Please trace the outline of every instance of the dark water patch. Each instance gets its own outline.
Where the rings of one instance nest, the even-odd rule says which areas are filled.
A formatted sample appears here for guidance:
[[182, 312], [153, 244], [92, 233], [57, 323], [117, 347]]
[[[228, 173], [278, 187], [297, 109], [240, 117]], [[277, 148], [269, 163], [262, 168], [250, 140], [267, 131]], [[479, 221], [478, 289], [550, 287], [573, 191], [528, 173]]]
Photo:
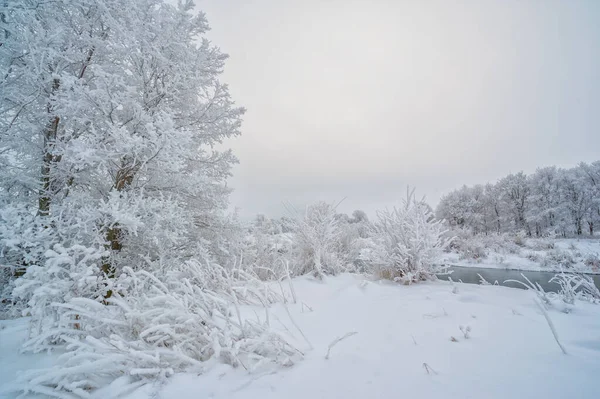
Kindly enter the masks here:
[[[449, 275], [439, 275], [438, 278], [444, 280], [462, 281], [463, 283], [480, 284], [481, 280], [480, 275], [492, 285], [497, 281], [498, 285], [524, 289], [524, 286], [515, 282], [505, 280], [518, 280], [527, 283], [523, 275], [533, 283], [538, 284], [547, 292], [557, 292], [560, 288], [558, 284], [549, 281], [557, 272], [535, 271], [528, 271], [474, 267], [455, 266], [449, 265], [449, 269], [453, 272]], [[600, 289], [600, 275], [596, 274], [588, 274], [593, 280], [596, 286]]]

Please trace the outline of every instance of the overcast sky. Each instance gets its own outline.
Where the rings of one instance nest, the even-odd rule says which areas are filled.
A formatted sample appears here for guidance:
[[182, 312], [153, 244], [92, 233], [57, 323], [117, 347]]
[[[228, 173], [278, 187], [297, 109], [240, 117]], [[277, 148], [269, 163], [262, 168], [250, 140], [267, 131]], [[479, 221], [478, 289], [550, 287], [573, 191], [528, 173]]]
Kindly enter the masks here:
[[229, 142], [240, 161], [229, 184], [236, 189], [230, 200], [246, 219], [259, 212], [278, 217], [284, 213], [281, 202], [288, 201], [299, 206], [319, 200], [331, 202], [346, 198], [340, 207], [343, 212], [361, 208], [368, 212], [397, 203], [410, 184], [434, 206], [443, 194], [463, 184], [487, 183], [515, 171], [533, 172], [537, 166], [568, 166], [600, 159], [600, 1], [510, 1], [382, 1], [200, 0], [197, 5], [205, 12], [212, 28], [207, 37], [230, 56], [223, 79], [229, 86], [235, 102], [247, 108], [242, 136]]

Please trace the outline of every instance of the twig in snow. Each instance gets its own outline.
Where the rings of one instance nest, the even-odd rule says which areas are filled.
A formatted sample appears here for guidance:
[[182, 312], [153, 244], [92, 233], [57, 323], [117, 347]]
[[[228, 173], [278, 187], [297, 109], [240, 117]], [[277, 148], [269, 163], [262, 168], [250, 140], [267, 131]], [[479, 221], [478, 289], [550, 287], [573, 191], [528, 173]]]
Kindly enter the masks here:
[[302, 310], [303, 312], [305, 307], [311, 312], [314, 310], [308, 305], [303, 302], [302, 303]]
[[329, 359], [330, 352], [333, 346], [334, 346], [341, 341], [347, 338], [356, 334], [358, 333], [355, 331], [353, 332], [349, 332], [347, 333], [343, 336], [337, 338], [329, 344], [327, 353], [325, 357], [325, 359]]
[[251, 377], [250, 379], [233, 390], [233, 392], [238, 392], [246, 388], [254, 382], [261, 378], [265, 376], [272, 375], [277, 373], [277, 371], [268, 371], [270, 372], [265, 372]]
[[291, 336], [295, 338], [295, 336], [291, 330], [274, 314], [275, 315], [273, 315], [276, 321], [280, 323], [280, 324], [290, 335]]
[[418, 345], [414, 337], [415, 336], [411, 334], [412, 339], [415, 346], [417, 346]]
[[[233, 302], [238, 319], [239, 323], [239, 327], [243, 336], [245, 336], [244, 324], [243, 324], [239, 307], [239, 304], [237, 296], [232, 286], [231, 281], [232, 281], [229, 275], [225, 269], [223, 269], [223, 273], [224, 272], [228, 282], [229, 287], [228, 287], [231, 295], [233, 299]], [[246, 367], [242, 364], [242, 366]], [[241, 360], [240, 363], [241, 365]]]
[[558, 345], [564, 354], [567, 355], [567, 353], [565, 349], [561, 343], [560, 342], [557, 333], [553, 324], [545, 308], [544, 307], [538, 300], [534, 299], [535, 302], [542, 312], [547, 322], [556, 341]]
[[471, 327], [467, 325], [466, 327], [465, 327], [461, 325], [460, 324], [459, 328], [461, 332], [462, 332], [465, 339], [469, 339], [470, 337]]
[[286, 260], [284, 264], [290, 289], [292, 295], [293, 303], [295, 304], [297, 301], [297, 299], [295, 291], [290, 274], [289, 269], [289, 262]]
[[304, 339], [308, 344], [311, 350], [312, 349], [314, 348], [312, 344], [308, 339], [300, 328], [297, 324], [292, 317], [286, 304], [283, 304], [284, 307], [291, 321], [296, 328], [301, 334]]
[[481, 274], [477, 273], [477, 274], [479, 278], [479, 284], [482, 285], [491, 285]]
[[283, 302], [284, 304], [287, 303], [287, 299], [284, 292], [281, 282], [281, 281], [279, 278], [277, 281], [281, 291], [283, 299]]
[[443, 313], [433, 313], [423, 314], [423, 318], [432, 318], [430, 319], [437, 318], [445, 316], [448, 316], [448, 314], [444, 307], [443, 309], [442, 307]]
[[423, 366], [427, 373], [427, 374], [431, 374], [432, 373], [436, 375], [439, 374], [432, 368], [427, 363], [423, 363]]

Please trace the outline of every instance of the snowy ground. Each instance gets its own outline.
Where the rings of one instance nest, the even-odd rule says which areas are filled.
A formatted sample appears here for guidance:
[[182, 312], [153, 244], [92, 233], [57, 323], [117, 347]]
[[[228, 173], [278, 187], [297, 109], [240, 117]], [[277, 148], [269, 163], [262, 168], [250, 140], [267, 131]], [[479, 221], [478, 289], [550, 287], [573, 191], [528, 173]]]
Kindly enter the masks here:
[[450, 264], [458, 266], [503, 269], [538, 271], [569, 271], [583, 273], [600, 274], [600, 239], [596, 238], [570, 239], [524, 239], [521, 246], [508, 242], [491, 242], [483, 237], [472, 237], [464, 248], [458, 251], [444, 253], [439, 259], [439, 263]]
[[15, 381], [16, 377], [20, 371], [32, 368], [40, 368], [51, 367], [55, 359], [55, 355], [39, 354], [28, 354], [24, 355], [20, 353], [20, 347], [27, 335], [29, 324], [29, 318], [24, 318], [15, 320], [0, 320], [0, 398], [9, 397], [13, 397], [3, 392], [3, 388], [6, 388]]
[[[534, 302], [533, 292], [494, 286], [482, 286], [441, 282], [405, 286], [384, 282], [372, 282], [356, 275], [344, 275], [319, 282], [307, 277], [296, 279], [294, 285], [300, 303], [287, 305], [293, 319], [314, 347], [311, 351], [293, 325], [283, 305], [274, 306], [270, 313], [272, 326], [279, 328], [285, 324], [307, 356], [294, 366], [283, 369], [266, 369], [250, 374], [242, 369], [217, 366], [202, 375], [190, 374], [178, 375], [161, 384], [148, 385], [129, 395], [130, 399], [262, 398], [310, 399], [323, 398], [395, 398], [404, 396], [426, 398], [598, 398], [597, 378], [600, 373], [600, 306], [578, 302], [570, 315], [552, 309], [548, 312], [568, 353], [564, 356], [556, 343], [544, 317]], [[27, 319], [0, 322], [0, 383], [6, 387], [22, 369], [45, 366], [52, 362], [52, 355], [18, 355], [18, 345], [26, 333]], [[324, 359], [329, 345], [335, 338], [350, 332], [358, 332], [333, 346], [329, 359]], [[466, 340], [458, 326], [471, 327], [470, 338]], [[244, 313], [255, 314], [247, 306]]]

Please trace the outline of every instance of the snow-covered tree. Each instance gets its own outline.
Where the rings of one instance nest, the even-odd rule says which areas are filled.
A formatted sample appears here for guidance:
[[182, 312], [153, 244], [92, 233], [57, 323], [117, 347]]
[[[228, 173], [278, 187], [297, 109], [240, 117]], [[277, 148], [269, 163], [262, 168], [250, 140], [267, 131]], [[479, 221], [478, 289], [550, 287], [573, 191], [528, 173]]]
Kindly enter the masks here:
[[489, 183], [485, 185], [484, 191], [485, 201], [486, 222], [488, 225], [488, 231], [498, 233], [502, 232], [503, 225], [502, 220], [501, 205], [498, 187]]
[[214, 146], [227, 138], [238, 134], [243, 110], [234, 106], [227, 89], [219, 80], [226, 56], [202, 37], [208, 27], [203, 14], [194, 14], [191, 0], [172, 5], [160, 0], [121, 1], [113, 0], [61, 0], [53, 1], [25, 0], [4, 6], [6, 38], [1, 48], [0, 151], [3, 170], [0, 180], [0, 190], [11, 204], [19, 203], [38, 215], [34, 222], [56, 231], [60, 245], [106, 246], [110, 250], [101, 267], [106, 275], [114, 275], [122, 264], [143, 268], [162, 268], [172, 260], [190, 257], [207, 250], [206, 240], [212, 241], [222, 226], [221, 214], [227, 203], [228, 190], [224, 183], [235, 159], [229, 151], [217, 152]]
[[489, 193], [485, 187], [481, 185], [476, 185], [472, 187], [464, 186], [446, 195], [441, 199], [436, 212], [438, 218], [447, 220], [452, 227], [456, 227], [470, 229], [473, 234], [486, 233], [495, 228], [494, 224], [495, 218], [493, 212], [493, 204], [489, 202]]
[[525, 230], [529, 232], [529, 226], [526, 219], [527, 208], [530, 194], [530, 188], [527, 180], [527, 176], [524, 173], [520, 172], [516, 174], [511, 174], [500, 180], [497, 184], [499, 188], [502, 201], [506, 211], [507, 221], [513, 225], [515, 230]]
[[582, 172], [582, 177], [586, 186], [587, 196], [589, 200], [588, 208], [585, 217], [588, 229], [589, 235], [594, 235], [595, 232], [600, 224], [600, 161], [597, 161], [590, 164], [582, 163], [579, 166]]
[[559, 171], [554, 167], [547, 167], [545, 168], [538, 168], [534, 174], [529, 177], [529, 182], [531, 189], [530, 203], [526, 217], [535, 227], [535, 232], [538, 236], [556, 232], [558, 222], [557, 217], [559, 211], [560, 199], [560, 188]]
[[574, 168], [568, 170], [562, 171], [560, 179], [561, 207], [560, 205], [562, 222], [561, 226], [564, 232], [569, 234], [581, 235], [584, 230], [585, 217], [588, 215], [589, 210], [592, 206], [593, 200], [591, 196], [591, 192], [587, 186], [586, 176], [580, 168]]
[[[49, 344], [68, 342], [61, 375], [51, 372], [31, 378], [27, 390], [60, 396], [84, 396], [112, 378], [125, 375], [134, 380], [165, 375], [211, 358], [248, 366], [260, 359], [290, 364], [289, 357], [295, 353], [281, 337], [269, 335], [265, 323], [230, 319], [230, 309], [245, 301], [265, 305], [274, 299], [268, 288], [253, 289], [259, 282], [237, 267], [239, 223], [225, 215], [229, 190], [225, 183], [235, 159], [230, 151], [216, 151], [217, 144], [240, 133], [242, 109], [235, 106], [220, 78], [227, 57], [203, 37], [208, 27], [204, 14], [195, 12], [192, 1], [169, 2], [161, 0], [26, 0], [0, 2], [2, 16], [0, 57], [0, 181], [2, 261], [23, 275], [11, 283], [11, 299], [20, 299], [36, 324], [27, 348], [35, 350], [47, 349]], [[85, 363], [88, 373], [72, 372]]]
[[436, 211], [436, 215], [438, 218], [446, 220], [450, 226], [460, 228], [467, 227], [468, 225], [469, 215], [471, 211], [469, 208], [470, 196], [467, 185], [461, 188], [453, 191], [441, 198]]
[[[0, 179], [2, 262], [24, 275], [12, 283], [11, 299], [20, 299], [36, 324], [27, 348], [39, 351], [59, 342], [69, 342], [63, 365], [69, 372], [29, 378], [28, 390], [61, 396], [83, 396], [113, 378], [127, 374], [132, 380], [165, 375], [211, 358], [250, 366], [259, 358], [289, 364], [289, 356], [295, 353], [281, 337], [270, 336], [263, 322], [232, 321], [230, 309], [247, 300], [264, 306], [274, 299], [267, 288], [253, 289], [259, 282], [235, 267], [237, 222], [224, 216], [229, 190], [224, 183], [236, 158], [228, 151], [216, 151], [217, 144], [240, 133], [242, 109], [235, 106], [220, 78], [227, 57], [203, 37], [208, 27], [203, 14], [195, 12], [192, 1], [168, 2], [160, 0], [27, 0], [0, 2], [3, 32], [0, 48]], [[85, 364], [89, 373], [72, 372]]]

